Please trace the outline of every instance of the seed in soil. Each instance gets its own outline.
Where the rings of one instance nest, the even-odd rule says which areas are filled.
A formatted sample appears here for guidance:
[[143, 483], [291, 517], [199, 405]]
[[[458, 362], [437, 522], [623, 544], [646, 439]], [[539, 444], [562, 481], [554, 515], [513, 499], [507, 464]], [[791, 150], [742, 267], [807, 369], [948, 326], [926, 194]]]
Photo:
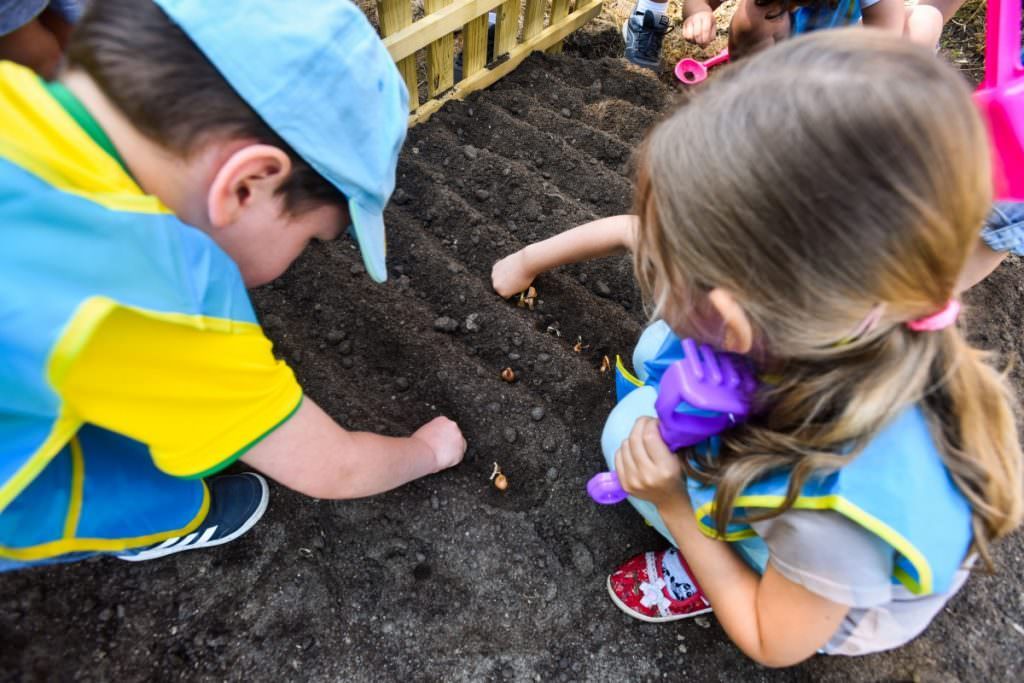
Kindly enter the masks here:
[[509, 367], [507, 367], [501, 371], [501, 378], [505, 381], [511, 383], [516, 380], [516, 375], [514, 371]]
[[452, 333], [456, 331], [459, 327], [458, 322], [447, 316], [443, 316], [436, 319], [433, 324], [434, 329], [441, 332]]
[[573, 351], [577, 353], [581, 353], [581, 352], [590, 348], [590, 345], [584, 345], [582, 337], [578, 336], [576, 342], [573, 347]]
[[497, 462], [494, 462], [492, 472], [490, 476], [490, 480], [497, 489], [503, 491], [508, 488], [508, 481], [506, 476], [501, 472], [501, 468]]
[[532, 311], [535, 307], [537, 296], [537, 289], [531, 285], [526, 291], [521, 293], [517, 305], [519, 307], [526, 307]]
[[608, 356], [606, 355], [602, 357], [602, 361], [599, 369], [601, 373], [607, 373], [611, 368], [611, 362]]

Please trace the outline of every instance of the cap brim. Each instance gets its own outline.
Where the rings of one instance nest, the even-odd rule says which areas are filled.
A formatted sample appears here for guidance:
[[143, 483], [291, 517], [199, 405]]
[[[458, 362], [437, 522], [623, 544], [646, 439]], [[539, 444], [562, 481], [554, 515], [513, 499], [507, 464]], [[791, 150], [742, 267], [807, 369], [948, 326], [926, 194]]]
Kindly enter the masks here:
[[385, 282], [387, 278], [386, 261], [386, 245], [385, 230], [382, 212], [368, 210], [361, 206], [354, 200], [350, 200], [348, 205], [354, 233], [362, 255], [363, 261], [368, 273], [373, 280], [379, 283]]

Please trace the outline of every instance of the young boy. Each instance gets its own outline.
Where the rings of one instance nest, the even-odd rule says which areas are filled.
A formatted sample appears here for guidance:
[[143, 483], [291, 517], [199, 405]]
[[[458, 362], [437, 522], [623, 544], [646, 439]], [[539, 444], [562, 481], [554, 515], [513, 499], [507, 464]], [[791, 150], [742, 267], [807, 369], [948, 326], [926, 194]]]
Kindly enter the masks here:
[[231, 541], [255, 524], [267, 506], [267, 483], [257, 474], [212, 476], [238, 458], [286, 486], [315, 497], [348, 498], [371, 495], [459, 463], [466, 447], [457, 425], [438, 417], [404, 439], [345, 431], [303, 394], [290, 368], [273, 357], [244, 289], [277, 278], [312, 239], [332, 240], [351, 225], [371, 278], [385, 280], [383, 216], [406, 127], [407, 95], [392, 61], [360, 10], [347, 0], [325, 0], [296, 11], [289, 3], [261, 0], [239, 3], [198, 0], [105, 0], [90, 5], [68, 46], [68, 71], [51, 86], [23, 67], [0, 62], [0, 284], [0, 570], [74, 559], [102, 551], [137, 561]]

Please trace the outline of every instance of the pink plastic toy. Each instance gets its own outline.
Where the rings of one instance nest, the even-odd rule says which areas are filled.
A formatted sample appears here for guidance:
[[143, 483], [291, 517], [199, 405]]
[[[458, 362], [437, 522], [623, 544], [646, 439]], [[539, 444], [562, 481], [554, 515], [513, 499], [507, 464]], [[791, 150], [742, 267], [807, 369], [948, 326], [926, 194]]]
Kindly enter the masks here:
[[[659, 431], [667, 446], [673, 451], [699, 443], [746, 419], [750, 411], [751, 401], [758, 385], [753, 369], [745, 357], [734, 354], [716, 351], [709, 345], [698, 346], [691, 338], [682, 341], [684, 357], [670, 366], [661, 379], [655, 406], [659, 419]], [[601, 504], [616, 504], [627, 497], [614, 472], [601, 472], [588, 482], [587, 489], [592, 499]]]
[[1021, 64], [1021, 0], [989, 0], [987, 11], [985, 77], [975, 96], [975, 101], [989, 125], [995, 194], [998, 200], [1024, 201], [1024, 69]]
[[702, 61], [691, 58], [685, 58], [679, 61], [674, 70], [676, 77], [682, 82], [688, 85], [693, 85], [701, 82], [707, 78], [709, 69], [725, 62], [729, 61], [729, 54], [727, 48], [717, 55], [707, 60]]

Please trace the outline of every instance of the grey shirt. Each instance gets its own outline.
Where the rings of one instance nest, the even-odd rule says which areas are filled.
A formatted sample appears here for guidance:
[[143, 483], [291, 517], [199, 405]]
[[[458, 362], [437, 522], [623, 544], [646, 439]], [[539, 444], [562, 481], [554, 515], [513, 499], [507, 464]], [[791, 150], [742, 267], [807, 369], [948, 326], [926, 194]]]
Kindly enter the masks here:
[[923, 631], [951, 597], [962, 587], [968, 575], [969, 560], [957, 573], [949, 590], [945, 593], [917, 597], [902, 585], [891, 582], [895, 552], [887, 543], [859, 525], [836, 512], [811, 510], [790, 510], [776, 518], [751, 524], [769, 548], [771, 565], [787, 579], [824, 598], [851, 608], [841, 625], [823, 650], [829, 654], [859, 655], [898, 647], [913, 639]]

